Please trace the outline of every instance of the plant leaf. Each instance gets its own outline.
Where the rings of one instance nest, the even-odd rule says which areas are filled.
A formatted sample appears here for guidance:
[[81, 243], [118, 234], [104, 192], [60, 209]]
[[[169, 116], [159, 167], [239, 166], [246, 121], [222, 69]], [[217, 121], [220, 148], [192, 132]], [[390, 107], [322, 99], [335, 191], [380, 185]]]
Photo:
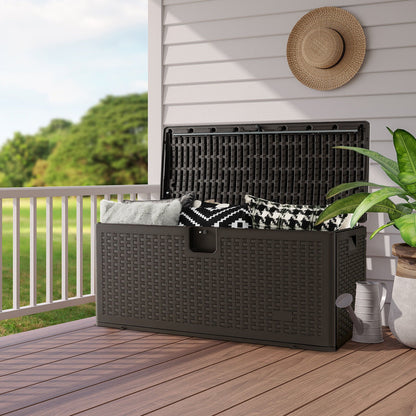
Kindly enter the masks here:
[[363, 215], [368, 211], [375, 205], [388, 198], [392, 196], [406, 196], [406, 192], [401, 189], [394, 187], [386, 187], [375, 192], [368, 195], [360, 204], [356, 209], [351, 220], [351, 228], [355, 225], [361, 217]]
[[384, 187], [384, 185], [380, 185], [368, 182], [364, 182], [356, 181], [358, 182], [353, 182], [341, 184], [336, 186], [329, 191], [326, 197], [329, 198], [333, 197], [342, 192], [344, 192], [359, 187], [368, 186], [382, 188]]
[[386, 127], [388, 130], [392, 135], [393, 137], [394, 133], [393, 130], [386, 126]]
[[399, 174], [399, 178], [401, 182], [405, 185], [411, 185], [416, 184], [416, 175], [409, 173], [402, 172]]
[[[371, 194], [367, 193], [357, 193], [335, 201], [322, 212], [318, 218], [316, 223], [317, 225], [329, 219], [341, 214], [353, 213], [360, 204]], [[393, 216], [394, 219], [398, 218], [404, 214], [396, 209], [396, 205], [392, 202], [387, 199], [372, 206], [368, 211], [371, 212], [380, 212], [387, 213]]]
[[400, 171], [399, 180], [402, 181], [402, 177], [405, 181], [405, 187], [413, 197], [416, 195], [416, 185], [411, 178], [416, 176], [416, 138], [405, 130], [398, 129], [394, 131], [393, 140], [397, 155], [398, 166]]
[[384, 224], [378, 228], [371, 234], [370, 239], [372, 239], [377, 233], [386, 228], [390, 226], [394, 225], [394, 222], [389, 222], [391, 223]]
[[[416, 202], [411, 202], [413, 203], [404, 203], [396, 204], [396, 207], [402, 211], [402, 212], [406, 214], [410, 214], [412, 211], [416, 209]], [[407, 213], [406, 211], [407, 209]]]
[[400, 186], [402, 186], [400, 181], [399, 176], [400, 171], [397, 162], [382, 155], [377, 152], [367, 149], [357, 147], [343, 146], [336, 146], [335, 148], [351, 150], [368, 157], [373, 160], [377, 162], [392, 181], [393, 181]]
[[413, 214], [406, 215], [399, 218], [394, 221], [395, 225], [399, 228], [402, 239], [409, 245], [416, 248], [416, 213], [411, 213]]

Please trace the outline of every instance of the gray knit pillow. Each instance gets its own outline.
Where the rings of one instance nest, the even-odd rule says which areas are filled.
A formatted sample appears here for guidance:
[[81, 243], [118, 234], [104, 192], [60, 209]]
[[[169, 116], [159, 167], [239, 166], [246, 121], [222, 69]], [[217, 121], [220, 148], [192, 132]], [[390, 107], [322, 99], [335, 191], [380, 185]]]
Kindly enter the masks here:
[[166, 200], [137, 201], [137, 203], [113, 202], [115, 201], [102, 200], [100, 204], [100, 221], [103, 223], [126, 224], [159, 225], [178, 225], [179, 217], [182, 207], [180, 198], [176, 199]]

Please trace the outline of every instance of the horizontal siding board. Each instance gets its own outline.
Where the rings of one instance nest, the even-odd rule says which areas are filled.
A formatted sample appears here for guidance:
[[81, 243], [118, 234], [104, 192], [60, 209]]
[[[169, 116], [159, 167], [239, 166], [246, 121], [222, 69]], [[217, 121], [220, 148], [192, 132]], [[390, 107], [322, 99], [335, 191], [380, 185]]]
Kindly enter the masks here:
[[[178, 24], [211, 20], [226, 19], [240, 17], [272, 14], [277, 13], [287, 13], [301, 11], [305, 13], [312, 9], [320, 7], [328, 6], [328, 2], [321, 0], [295, 0], [287, 1], [265, 0], [212, 0], [206, 1], [181, 4], [166, 5], [164, 15], [164, 25]], [[345, 7], [363, 4], [358, 0], [331, 0], [331, 6]], [[386, 3], [384, 0], [370, 0], [370, 4]], [[400, 4], [404, 0], [398, 0], [396, 3]]]
[[[391, 252], [390, 247], [386, 252], [386, 247], [390, 245], [390, 242], [386, 242], [383, 240], [383, 236], [388, 235], [394, 235], [398, 236], [398, 231], [395, 227], [390, 227], [380, 232], [374, 239], [369, 242], [368, 248], [371, 255], [380, 256], [385, 256], [383, 255], [391, 256]], [[387, 214], [383, 213], [369, 213], [367, 216], [367, 220], [365, 224], [364, 224], [367, 228], [369, 235], [375, 230], [382, 225], [388, 222], [388, 218]]]
[[366, 273], [367, 279], [375, 280], [379, 280], [390, 281], [394, 279], [396, 268], [396, 258], [381, 257], [377, 257], [367, 256], [367, 271]]
[[165, 106], [164, 124], [179, 125], [184, 124], [227, 123], [272, 122], [278, 120], [284, 121], [315, 120], [342, 120], [355, 119], [359, 120], [376, 117], [384, 118], [405, 116], [412, 117], [416, 116], [416, 109], [414, 105], [416, 98], [416, 94], [402, 94], [399, 100], [393, 100], [390, 95], [370, 96], [321, 98], [285, 101], [246, 102]]
[[276, 100], [288, 100], [302, 98], [319, 98], [323, 96], [332, 97], [367, 95], [375, 95], [409, 93], [416, 93], [416, 71], [402, 71], [399, 76], [394, 72], [370, 74], [361, 74], [357, 76], [343, 88], [339, 88], [325, 93], [306, 87], [295, 78], [287, 79], [249, 81], [226, 83], [171, 86], [166, 86], [164, 104], [181, 104], [241, 101]]
[[372, 140], [370, 143], [370, 149], [382, 154], [387, 157], [391, 159], [396, 159], [396, 154], [391, 134], [390, 136], [391, 140], [389, 141], [378, 141]]
[[201, 43], [197, 44], [190, 44], [165, 46], [164, 65], [202, 62], [225, 61], [238, 59], [257, 58], [277, 56], [284, 56], [285, 54], [287, 39], [286, 35], [272, 36], [257, 38], [250, 38]]
[[[370, 133], [371, 141], [379, 150], [381, 153], [384, 149], [388, 149], [390, 147], [381, 147], [383, 146], [381, 142], [386, 142], [387, 146], [392, 146], [392, 136], [388, 131], [386, 127], [389, 127], [393, 130], [400, 128], [408, 131], [416, 136], [416, 117], [397, 118], [393, 118], [367, 119], [370, 124]], [[400, 97], [392, 97], [392, 99], [400, 100]]]
[[[381, 257], [394, 258], [392, 255], [392, 245], [395, 244], [402, 243], [403, 241], [399, 233], [393, 234], [388, 234], [380, 232], [380, 233], [370, 240], [368, 238], [367, 247], [367, 255], [371, 257]], [[368, 237], [370, 237], [370, 232], [372, 232], [378, 227], [373, 227], [365, 223], [366, 228], [369, 233]], [[391, 226], [390, 230], [395, 230], [395, 228]]]
[[[168, 45], [164, 47], [164, 65], [191, 63], [234, 60], [241, 59], [285, 56], [288, 35], [276, 35], [270, 36], [224, 40], [192, 44]], [[411, 47], [415, 46], [416, 30], [416, 23], [410, 23], [406, 24], [381, 26], [367, 28], [366, 33], [369, 50], [402, 47]]]
[[370, 182], [375, 183], [382, 185], [395, 186], [394, 182], [390, 180], [384, 172], [381, 167], [374, 162], [370, 161], [370, 165], [369, 180]]
[[[260, 16], [252, 16], [230, 20], [219, 20], [206, 22], [190, 23], [182, 25], [166, 26], [164, 36], [164, 45], [213, 41], [273, 35], [288, 35], [296, 22], [305, 14], [302, 12], [284, 14]], [[222, 13], [219, 9], [218, 14]]]
[[[275, 35], [288, 35], [296, 23], [306, 12], [302, 12], [271, 14], [267, 15], [242, 17], [234, 19], [225, 20], [221, 20], [222, 10], [218, 9], [217, 20], [169, 26], [165, 26], [164, 37], [164, 45], [186, 43], [203, 42], [220, 40]], [[375, 9], [374, 5], [365, 5], [349, 7], [345, 8], [358, 18], [366, 31], [368, 27], [375, 26], [408, 23], [412, 23], [416, 14], [416, 2], [412, 1], [403, 1], [398, 4], [397, 2], [380, 4]], [[279, 6], [277, 3], [275, 13], [279, 13]]]
[[[164, 73], [164, 85], [178, 85], [200, 83], [233, 82], [238, 81], [248, 81], [268, 79], [292, 78], [293, 76], [287, 63], [286, 56], [282, 57], [274, 57], [255, 59], [250, 59], [233, 61], [167, 66]], [[365, 60], [359, 74], [396, 71], [403, 71], [416, 70], [416, 46], [393, 49], [368, 50], [366, 55]]]

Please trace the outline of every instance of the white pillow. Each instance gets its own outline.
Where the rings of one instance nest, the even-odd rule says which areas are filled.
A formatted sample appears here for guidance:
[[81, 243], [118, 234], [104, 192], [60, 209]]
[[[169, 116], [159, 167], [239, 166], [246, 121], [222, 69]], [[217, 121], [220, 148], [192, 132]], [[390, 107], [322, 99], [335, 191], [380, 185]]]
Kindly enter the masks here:
[[178, 225], [179, 217], [182, 207], [180, 199], [153, 201], [138, 201], [134, 203], [129, 203], [117, 202], [106, 200], [102, 200], [100, 204], [100, 222], [104, 223], [125, 224], [161, 225]]

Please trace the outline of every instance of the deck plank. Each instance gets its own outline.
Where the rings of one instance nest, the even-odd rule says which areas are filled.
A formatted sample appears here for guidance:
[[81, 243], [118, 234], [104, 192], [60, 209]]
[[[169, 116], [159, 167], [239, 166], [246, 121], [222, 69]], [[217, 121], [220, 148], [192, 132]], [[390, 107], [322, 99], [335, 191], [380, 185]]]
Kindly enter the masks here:
[[53, 361], [58, 361], [104, 348], [149, 336], [149, 333], [126, 331], [121, 331], [103, 336], [96, 336], [81, 340], [67, 343], [53, 348], [49, 348], [36, 351], [36, 346], [34, 346], [34, 352], [8, 359], [0, 362], [0, 379], [5, 376], [11, 374], [50, 363]]
[[[60, 335], [61, 334], [67, 334], [73, 331], [77, 331], [82, 329], [91, 328], [96, 326], [96, 317], [91, 317], [70, 322], [54, 325], [47, 327], [35, 329], [29, 331], [8, 335], [0, 338], [0, 348], [2, 348], [14, 345], [20, 345], [24, 343], [43, 339], [47, 337]], [[117, 331], [117, 329], [109, 328], [103, 328], [105, 331], [110, 332]]]
[[363, 412], [360, 416], [412, 416], [416, 415], [416, 379], [375, 404]]
[[[286, 383], [277, 385], [273, 388], [268, 388], [274, 383], [270, 382], [251, 384], [249, 379], [240, 379], [223, 387], [222, 393], [227, 398], [219, 404], [210, 402], [214, 396], [219, 394], [218, 389], [212, 389], [204, 394], [195, 396], [181, 403], [187, 411], [181, 411], [181, 415], [188, 415], [194, 410], [197, 402], [207, 407], [209, 414], [218, 413], [225, 416], [234, 416], [244, 414], [255, 416], [274, 416], [278, 414], [288, 414], [296, 409], [313, 401], [321, 396], [342, 386], [346, 383], [374, 369], [398, 356], [407, 352], [408, 348], [404, 347], [395, 340], [389, 337], [384, 343], [369, 345], [357, 350], [352, 354], [346, 355], [337, 360], [320, 367]], [[152, 413], [152, 415], [159, 416], [170, 414], [176, 414], [178, 405], [172, 405], [158, 412]]]
[[[59, 361], [53, 372], [48, 380], [20, 389], [5, 393], [0, 396], [0, 412], [8, 412], [22, 407], [29, 406], [87, 387], [95, 383], [99, 383], [116, 377], [118, 373], [124, 374], [132, 371], [131, 367], [135, 361], [137, 366], [143, 366], [160, 358], [156, 350], [187, 339], [181, 336], [154, 335], [149, 337], [141, 338], [139, 343], [126, 343], [110, 349], [84, 354], [76, 359], [88, 364], [88, 368], [78, 371], [68, 371], [66, 360]], [[60, 377], [65, 372], [70, 373]]]
[[[160, 398], [155, 391], [153, 395], [153, 387], [167, 380], [173, 380], [182, 375], [193, 371], [197, 368], [207, 368], [221, 361], [238, 357], [245, 356], [251, 351], [260, 350], [259, 346], [245, 344], [223, 343], [201, 351], [195, 350], [195, 345], [201, 344], [202, 340], [191, 339], [183, 342], [182, 350], [176, 350], [168, 347], [163, 349], [158, 359], [152, 353], [142, 359], [146, 362], [142, 366], [142, 370], [139, 369], [124, 376], [93, 385], [88, 388], [80, 389], [70, 394], [48, 401], [46, 405], [42, 404], [30, 407], [27, 412], [18, 412], [19, 416], [30, 415], [54, 416], [55, 414], [66, 415], [83, 411], [99, 405], [104, 402], [108, 402], [141, 390], [150, 388], [147, 392], [151, 392], [148, 399], [156, 401]], [[124, 414], [124, 409], [118, 408], [115, 414]], [[204, 342], [214, 342], [205, 339]]]
[[351, 409], [354, 409], [354, 414], [361, 412], [415, 379], [416, 369], [416, 350], [410, 350], [388, 362], [339, 388], [322, 396], [318, 399], [292, 413], [293, 416], [309, 416], [315, 414], [322, 416], [330, 415], [334, 415], [334, 409], [337, 409], [336, 416], [351, 416]]
[[0, 376], [0, 394], [37, 383], [44, 381], [110, 361], [124, 357], [133, 350], [137, 352], [134, 348], [140, 348], [143, 338], [153, 335], [150, 333], [143, 333], [131, 331], [123, 331], [119, 333], [114, 333], [73, 344], [57, 348], [55, 352], [48, 351], [41, 354], [37, 353], [4, 362], [0, 368], [0, 373], [6, 373]]
[[[347, 348], [333, 352], [321, 353], [314, 351], [297, 350], [297, 353], [291, 353], [287, 348], [263, 347], [262, 349], [251, 352], [242, 357], [238, 357], [189, 374], [151, 388], [152, 395], [147, 391], [142, 391], [89, 410], [84, 413], [90, 415], [115, 414], [117, 409], [123, 409], [123, 416], [145, 414], [184, 399], [190, 396], [218, 386], [223, 400], [227, 400], [227, 393], [222, 393], [222, 387], [231, 380], [248, 379], [250, 384], [264, 383], [268, 381], [277, 382], [285, 382], [334, 360], [353, 352]], [[169, 414], [182, 414], [183, 409]], [[208, 411], [204, 410], [204, 414], [214, 414]], [[197, 413], [204, 408], [201, 404]], [[217, 403], [219, 399], [214, 399]]]

